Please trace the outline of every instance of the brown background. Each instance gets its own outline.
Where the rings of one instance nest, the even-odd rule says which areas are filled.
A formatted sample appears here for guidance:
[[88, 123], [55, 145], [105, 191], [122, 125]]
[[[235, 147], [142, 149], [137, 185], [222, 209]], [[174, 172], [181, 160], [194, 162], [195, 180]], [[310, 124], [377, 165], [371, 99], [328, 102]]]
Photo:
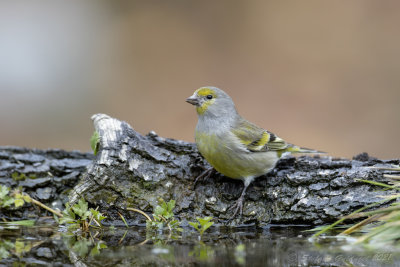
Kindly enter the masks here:
[[296, 144], [325, 151], [335, 156], [350, 157], [364, 150], [375, 156], [386, 158], [399, 157], [400, 116], [400, 33], [400, 1], [347, 0], [333, 1], [161, 1], [17, 1], [0, 2], [0, 145], [14, 145], [43, 148], [56, 148], [90, 150], [89, 139], [93, 131], [90, 116], [95, 113], [106, 113], [128, 122], [143, 135], [152, 129], [162, 136], [193, 141], [193, 132], [197, 119], [194, 109], [184, 101], [197, 88], [206, 85], [214, 85], [227, 91], [234, 100], [239, 111], [244, 117]]

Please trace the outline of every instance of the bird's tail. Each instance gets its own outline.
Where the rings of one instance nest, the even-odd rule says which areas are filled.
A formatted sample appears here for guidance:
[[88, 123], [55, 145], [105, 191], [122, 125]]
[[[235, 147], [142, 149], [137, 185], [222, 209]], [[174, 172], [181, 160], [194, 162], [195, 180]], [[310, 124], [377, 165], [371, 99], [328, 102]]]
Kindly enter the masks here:
[[327, 153], [321, 151], [310, 149], [302, 147], [300, 147], [293, 145], [290, 144], [285, 150], [288, 152], [293, 153], [307, 153], [318, 154], [322, 154]]

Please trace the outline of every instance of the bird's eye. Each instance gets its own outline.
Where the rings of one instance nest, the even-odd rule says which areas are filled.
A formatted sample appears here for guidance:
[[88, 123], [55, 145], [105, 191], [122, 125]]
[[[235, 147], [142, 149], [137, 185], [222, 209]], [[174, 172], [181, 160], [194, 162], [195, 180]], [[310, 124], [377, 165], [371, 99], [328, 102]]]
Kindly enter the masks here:
[[207, 95], [206, 98], [210, 100], [214, 97], [211, 95]]

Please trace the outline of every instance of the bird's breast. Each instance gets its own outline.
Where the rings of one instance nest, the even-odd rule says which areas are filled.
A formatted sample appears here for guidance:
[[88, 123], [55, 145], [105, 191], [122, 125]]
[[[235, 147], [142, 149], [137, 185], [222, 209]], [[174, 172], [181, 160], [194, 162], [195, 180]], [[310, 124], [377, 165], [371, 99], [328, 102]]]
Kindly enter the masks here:
[[278, 159], [276, 152], [257, 152], [257, 153], [245, 151], [241, 146], [241, 144], [235, 141], [234, 137], [229, 134], [207, 134], [203, 132], [196, 132], [195, 138], [197, 147], [202, 156], [220, 173], [228, 177], [236, 179], [242, 179], [248, 177], [256, 177], [266, 173], [274, 167]]

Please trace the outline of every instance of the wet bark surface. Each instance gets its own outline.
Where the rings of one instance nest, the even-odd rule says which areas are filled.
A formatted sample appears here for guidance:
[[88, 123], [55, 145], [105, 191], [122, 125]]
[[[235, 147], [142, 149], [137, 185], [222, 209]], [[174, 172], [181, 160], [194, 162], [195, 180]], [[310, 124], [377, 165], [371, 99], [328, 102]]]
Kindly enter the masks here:
[[[124, 215], [130, 224], [142, 225], [145, 221], [142, 215], [125, 210], [128, 208], [135, 208], [151, 214], [161, 198], [167, 201], [172, 199], [176, 201], [175, 215], [183, 222], [192, 221], [197, 217], [212, 216], [218, 224], [226, 224], [235, 226], [248, 225], [265, 226], [271, 224], [318, 224], [331, 222], [357, 209], [380, 200], [381, 196], [393, 194], [390, 190], [384, 191], [380, 188], [357, 180], [361, 179], [385, 182], [384, 174], [390, 172], [371, 167], [389, 167], [393, 164], [399, 164], [399, 160], [381, 160], [369, 157], [366, 153], [356, 156], [353, 160], [332, 158], [328, 156], [312, 157], [307, 156], [295, 157], [291, 156], [281, 159], [273, 171], [256, 179], [248, 189], [243, 208], [243, 215], [230, 221], [233, 210], [229, 210], [239, 196], [243, 187], [242, 182], [216, 174], [204, 181], [200, 181], [194, 188], [194, 179], [205, 169], [211, 166], [200, 156], [194, 144], [160, 137], [153, 132], [145, 136], [140, 135], [126, 123], [102, 114], [97, 114], [92, 117], [95, 128], [100, 136], [99, 150], [96, 156], [86, 153], [51, 150], [45, 151], [11, 147], [0, 147], [0, 183], [12, 186], [22, 185], [31, 196], [51, 205], [56, 208], [67, 201], [66, 194], [72, 203], [83, 197], [94, 207], [96, 206], [108, 216], [107, 222], [114, 225], [123, 224], [117, 212]], [[11, 175], [16, 172], [28, 175], [34, 174], [36, 178], [17, 181]], [[0, 215], [28, 217], [29, 211], [12, 214], [1, 211]]]
[[[42, 150], [7, 146], [9, 147], [0, 147], [0, 184], [5, 185], [13, 189], [20, 187], [33, 198], [53, 208], [63, 210], [65, 204], [68, 200], [68, 194], [78, 182], [81, 174], [85, 172], [88, 165], [92, 163], [94, 157], [92, 153], [83, 153], [75, 151], [70, 152], [58, 149]], [[46, 216], [52, 216], [52, 214], [44, 209], [40, 209], [28, 203], [24, 208], [0, 208], [0, 218], [4, 218], [8, 220], [31, 219]]]

